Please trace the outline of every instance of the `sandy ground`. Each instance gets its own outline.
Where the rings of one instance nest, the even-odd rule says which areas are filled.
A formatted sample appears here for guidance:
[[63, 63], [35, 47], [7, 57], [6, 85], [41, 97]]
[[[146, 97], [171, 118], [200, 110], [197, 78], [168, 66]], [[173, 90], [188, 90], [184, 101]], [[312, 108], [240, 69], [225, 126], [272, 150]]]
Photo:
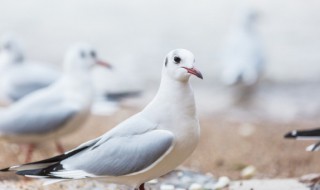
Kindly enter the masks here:
[[[258, 172], [257, 177], [261, 178], [272, 177], [298, 177], [304, 174], [318, 172], [320, 169], [318, 162], [320, 155], [316, 153], [305, 152], [303, 148], [311, 142], [300, 142], [283, 139], [283, 134], [294, 128], [307, 128], [316, 127], [318, 124], [308, 121], [282, 124], [265, 121], [245, 122], [216, 115], [209, 118], [200, 118], [202, 130], [200, 143], [194, 154], [186, 161], [184, 165], [193, 169], [205, 172], [209, 172], [216, 176], [226, 175], [234, 179], [239, 179], [241, 169], [248, 165], [252, 165], [256, 167]], [[135, 113], [135, 109], [125, 109], [108, 118], [93, 116], [81, 130], [61, 140], [67, 150], [72, 148], [87, 140], [94, 138], [102, 134], [124, 119]], [[4, 167], [9, 165], [23, 163], [24, 155], [19, 151], [24, 151], [16, 145], [3, 142], [0, 144], [2, 152], [0, 167]], [[38, 147], [32, 160], [37, 160], [58, 154], [54, 150], [53, 143], [47, 143]], [[5, 178], [6, 174], [1, 176]]]
[[289, 190], [306, 190], [311, 189], [306, 186], [298, 182], [294, 179], [280, 179], [276, 180], [258, 180], [242, 181], [234, 182], [230, 185], [229, 190], [274, 190], [279, 189], [284, 190], [288, 189]]

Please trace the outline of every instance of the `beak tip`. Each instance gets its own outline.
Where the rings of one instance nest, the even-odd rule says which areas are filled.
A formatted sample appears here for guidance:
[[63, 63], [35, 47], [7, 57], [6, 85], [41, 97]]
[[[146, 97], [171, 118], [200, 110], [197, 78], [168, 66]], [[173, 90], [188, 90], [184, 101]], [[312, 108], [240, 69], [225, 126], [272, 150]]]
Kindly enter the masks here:
[[105, 62], [98, 60], [97, 59], [97, 64], [105, 67], [111, 70], [112, 69], [113, 69], [112, 65], [106, 62]]

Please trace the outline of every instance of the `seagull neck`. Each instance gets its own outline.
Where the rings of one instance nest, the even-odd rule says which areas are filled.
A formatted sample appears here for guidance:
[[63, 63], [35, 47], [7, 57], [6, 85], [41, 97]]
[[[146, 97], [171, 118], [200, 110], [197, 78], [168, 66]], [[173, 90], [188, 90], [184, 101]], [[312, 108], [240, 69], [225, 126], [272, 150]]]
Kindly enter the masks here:
[[164, 74], [161, 79], [160, 88], [159, 86], [158, 94], [168, 94], [169, 96], [174, 94], [179, 95], [177, 94], [184, 95], [180, 92], [184, 93], [188, 91], [192, 91], [191, 87], [188, 80], [184, 81], [181, 81], [175, 80], [168, 76]]
[[82, 88], [83, 86], [87, 86], [88, 89], [91, 85], [91, 79], [89, 73], [85, 73], [73, 72], [75, 73], [70, 72], [66, 72], [65, 75], [65, 81], [66, 85], [71, 87], [78, 88]]
[[[153, 101], [156, 106], [170, 106], [169, 110], [170, 109], [174, 107], [171, 106], [180, 106], [179, 108], [186, 111], [188, 110], [189, 114], [194, 114], [195, 112], [195, 103], [194, 98], [193, 91], [190, 84], [188, 80], [184, 81], [178, 81], [173, 79], [166, 75], [163, 75], [161, 81], [159, 89], [156, 96]], [[178, 105], [177, 102], [181, 102]]]

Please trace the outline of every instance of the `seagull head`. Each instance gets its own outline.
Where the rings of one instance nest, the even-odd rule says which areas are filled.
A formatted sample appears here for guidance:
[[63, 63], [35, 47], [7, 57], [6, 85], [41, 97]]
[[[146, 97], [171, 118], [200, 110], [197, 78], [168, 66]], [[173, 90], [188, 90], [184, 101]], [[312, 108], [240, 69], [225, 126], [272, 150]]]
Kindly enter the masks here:
[[4, 35], [0, 40], [0, 52], [1, 60], [3, 60], [3, 61], [11, 64], [12, 63], [22, 63], [24, 59], [23, 52], [23, 51], [19, 43], [13, 35], [12, 35], [6, 34], [8, 35]]
[[98, 55], [95, 49], [89, 45], [87, 44], [77, 44], [70, 48], [68, 52], [67, 53], [64, 65], [65, 69], [66, 70], [71, 72], [84, 71], [89, 71], [93, 66], [98, 65], [111, 69], [111, 65], [110, 64], [99, 59]]
[[203, 79], [203, 77], [200, 71], [194, 66], [195, 62], [194, 54], [187, 50], [183, 49], [175, 49], [177, 50], [173, 50], [166, 56], [164, 64], [164, 72], [170, 77], [176, 80], [181, 81], [188, 81], [188, 80], [192, 74], [193, 75], [199, 78]]

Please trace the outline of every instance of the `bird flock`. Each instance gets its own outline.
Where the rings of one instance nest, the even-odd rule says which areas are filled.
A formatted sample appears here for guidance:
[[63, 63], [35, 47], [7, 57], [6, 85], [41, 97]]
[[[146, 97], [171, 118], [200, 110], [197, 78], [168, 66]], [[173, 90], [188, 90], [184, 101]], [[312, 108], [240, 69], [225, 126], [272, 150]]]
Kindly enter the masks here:
[[[158, 91], [150, 103], [138, 113], [123, 121], [101, 136], [86, 142], [71, 150], [65, 152], [58, 139], [74, 132], [84, 124], [90, 115], [97, 99], [101, 100], [118, 101], [124, 98], [140, 95], [141, 91], [126, 91], [111, 93], [98, 91], [95, 87], [91, 72], [94, 67], [100, 67], [111, 72], [114, 66], [107, 62], [100, 59], [98, 51], [90, 45], [85, 43], [76, 44], [69, 48], [64, 58], [62, 72], [45, 64], [40, 64], [26, 59], [23, 49], [20, 44], [13, 36], [5, 35], [0, 42], [0, 102], [6, 106], [0, 109], [0, 139], [15, 143], [25, 144], [28, 148], [24, 164], [1, 169], [1, 172], [13, 171], [27, 177], [45, 179], [48, 184], [62, 181], [86, 179], [102, 179], [107, 182], [127, 185], [142, 190], [145, 182], [166, 174], [178, 166], [192, 154], [198, 144], [200, 133], [200, 128], [193, 91], [189, 80], [191, 76], [203, 79], [203, 75], [196, 67], [195, 57], [190, 51], [183, 49], [176, 49], [169, 52], [162, 63], [161, 81]], [[235, 94], [240, 101], [251, 96], [262, 75], [265, 64], [262, 47], [254, 28], [257, 16], [254, 12], [248, 12], [239, 18], [237, 27], [232, 29], [227, 39], [221, 59], [223, 66], [221, 77], [222, 83], [236, 90]], [[32, 162], [32, 154], [37, 144], [45, 143], [49, 141], [54, 142], [59, 155], [48, 159]], [[287, 138], [320, 140], [320, 129], [304, 131], [292, 131], [284, 136]], [[307, 147], [308, 151], [320, 150], [320, 142]]]

